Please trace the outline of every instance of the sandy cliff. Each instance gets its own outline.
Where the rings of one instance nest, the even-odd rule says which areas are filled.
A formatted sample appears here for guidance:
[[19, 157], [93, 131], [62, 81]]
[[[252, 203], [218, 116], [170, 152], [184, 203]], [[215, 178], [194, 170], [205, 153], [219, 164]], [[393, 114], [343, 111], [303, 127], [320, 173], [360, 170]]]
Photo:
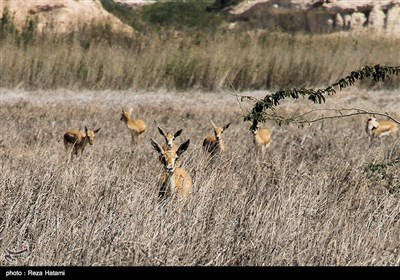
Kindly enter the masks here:
[[112, 29], [134, 34], [134, 32], [132, 28], [126, 25], [113, 15], [107, 12], [102, 6], [99, 0], [94, 0], [90, 1], [86, 0], [31, 0], [27, 1], [15, 0], [1, 0], [0, 13], [2, 16], [4, 9], [7, 8], [10, 14], [14, 16], [15, 24], [19, 27], [24, 25], [27, 18], [38, 19], [38, 29], [39, 31], [46, 27], [50, 27], [57, 32], [67, 32], [79, 27], [79, 24], [87, 24], [96, 22], [105, 23], [109, 23]]

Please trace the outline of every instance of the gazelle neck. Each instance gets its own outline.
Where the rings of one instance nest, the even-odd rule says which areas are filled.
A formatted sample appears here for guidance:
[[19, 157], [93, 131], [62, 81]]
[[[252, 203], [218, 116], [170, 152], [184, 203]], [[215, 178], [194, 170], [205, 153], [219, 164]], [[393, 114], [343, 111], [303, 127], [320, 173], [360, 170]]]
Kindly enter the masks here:
[[89, 141], [88, 137], [85, 133], [85, 136], [82, 141], [83, 142], [79, 143], [79, 145], [81, 149], [82, 153], [83, 151], [87, 145]]
[[176, 183], [174, 173], [176, 172], [168, 173], [166, 171], [165, 176], [166, 176], [165, 187], [165, 193], [171, 193], [175, 190], [176, 186]]
[[217, 141], [220, 151], [223, 151], [225, 148], [224, 142], [222, 138], [221, 138], [218, 140]]

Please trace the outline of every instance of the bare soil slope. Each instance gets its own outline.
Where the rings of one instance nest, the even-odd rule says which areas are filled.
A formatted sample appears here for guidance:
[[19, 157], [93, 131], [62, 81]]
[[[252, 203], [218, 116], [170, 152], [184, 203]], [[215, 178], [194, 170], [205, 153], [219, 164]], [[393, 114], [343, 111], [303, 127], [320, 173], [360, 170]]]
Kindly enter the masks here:
[[132, 28], [124, 24], [116, 17], [106, 11], [98, 0], [91, 1], [77, 0], [31, 0], [27, 1], [11, 0], [1, 1], [0, 11], [1, 15], [6, 6], [9, 11], [14, 16], [17, 26], [23, 26], [28, 18], [38, 18], [38, 29], [41, 30], [47, 26], [51, 26], [56, 32], [67, 32], [79, 28], [80, 24], [102, 23], [102, 24], [109, 23], [112, 29], [131, 33], [133, 32]]

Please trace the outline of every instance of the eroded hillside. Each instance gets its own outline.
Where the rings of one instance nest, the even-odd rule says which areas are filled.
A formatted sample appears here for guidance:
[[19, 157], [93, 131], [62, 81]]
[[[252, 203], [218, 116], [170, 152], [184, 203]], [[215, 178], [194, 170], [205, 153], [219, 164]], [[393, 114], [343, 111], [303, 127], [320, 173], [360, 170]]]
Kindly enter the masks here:
[[306, 31], [314, 33], [320, 33], [351, 30], [386, 33], [389, 35], [400, 36], [400, 0], [380, 0], [376, 1], [368, 0], [353, 1], [341, 0], [266, 0], [253, 0], [251, 1], [243, 1], [229, 10], [232, 22], [231, 27], [237, 29], [281, 29], [285, 31]]
[[73, 0], [33, 0], [27, 1], [9, 0], [1, 1], [0, 12], [2, 15], [6, 8], [12, 18], [13, 16], [17, 28], [25, 25], [27, 19], [31, 19], [37, 21], [37, 28], [40, 32], [44, 28], [49, 28], [57, 32], [68, 32], [78, 28], [83, 24], [99, 23], [104, 24], [108, 23], [111, 29], [133, 34], [134, 32], [132, 28], [122, 22], [112, 14], [106, 11], [98, 0], [91, 1]]

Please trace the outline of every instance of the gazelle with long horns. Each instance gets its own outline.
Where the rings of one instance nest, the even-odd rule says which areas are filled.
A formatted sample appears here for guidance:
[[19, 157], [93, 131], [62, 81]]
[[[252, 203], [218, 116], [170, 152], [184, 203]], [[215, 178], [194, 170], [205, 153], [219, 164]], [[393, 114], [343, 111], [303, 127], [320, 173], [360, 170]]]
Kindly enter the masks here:
[[395, 136], [397, 134], [398, 130], [398, 124], [392, 121], [379, 121], [374, 117], [369, 117], [367, 121], [366, 127], [366, 131], [367, 133], [370, 137], [370, 142], [372, 143], [375, 138], [378, 138], [382, 140], [382, 138], [391, 135]]
[[224, 142], [222, 138], [222, 133], [230, 126], [231, 122], [222, 127], [217, 126], [213, 121], [214, 120], [211, 120], [211, 124], [213, 128], [214, 132], [214, 135], [208, 135], [204, 138], [202, 146], [203, 146], [203, 150], [212, 156], [214, 156], [218, 154], [220, 154], [226, 150], [226, 147]]
[[130, 108], [130, 110], [125, 112], [123, 108], [120, 120], [125, 122], [125, 123], [131, 134], [131, 138], [133, 146], [141, 142], [141, 136], [146, 130], [146, 125], [144, 121], [140, 119], [132, 119], [131, 116], [133, 109], [134, 108]]
[[79, 130], [68, 130], [64, 135], [64, 145], [67, 150], [72, 146], [72, 153], [76, 155], [80, 152], [82, 154], [86, 147], [88, 143], [92, 146], [96, 133], [101, 129], [99, 128], [92, 131], [87, 129], [86, 125], [85, 127], [85, 132], [83, 132]]
[[177, 131], [173, 134], [169, 133], [170, 132], [165, 132], [162, 128], [158, 126], [158, 130], [160, 134], [164, 137], [166, 144], [161, 147], [165, 150], [172, 150], [176, 152], [178, 148], [178, 147], [174, 142], [174, 141], [177, 137], [181, 135], [182, 131], [182, 129], [181, 129]]
[[172, 150], [164, 150], [161, 145], [157, 143], [154, 139], [151, 139], [151, 143], [154, 148], [159, 154], [161, 158], [164, 169], [161, 179], [161, 186], [159, 192], [159, 198], [161, 199], [170, 197], [176, 195], [181, 198], [185, 198], [193, 192], [192, 179], [186, 170], [176, 167], [176, 163], [179, 158], [187, 149], [190, 143], [190, 139], [183, 143], [178, 147], [176, 151]]

